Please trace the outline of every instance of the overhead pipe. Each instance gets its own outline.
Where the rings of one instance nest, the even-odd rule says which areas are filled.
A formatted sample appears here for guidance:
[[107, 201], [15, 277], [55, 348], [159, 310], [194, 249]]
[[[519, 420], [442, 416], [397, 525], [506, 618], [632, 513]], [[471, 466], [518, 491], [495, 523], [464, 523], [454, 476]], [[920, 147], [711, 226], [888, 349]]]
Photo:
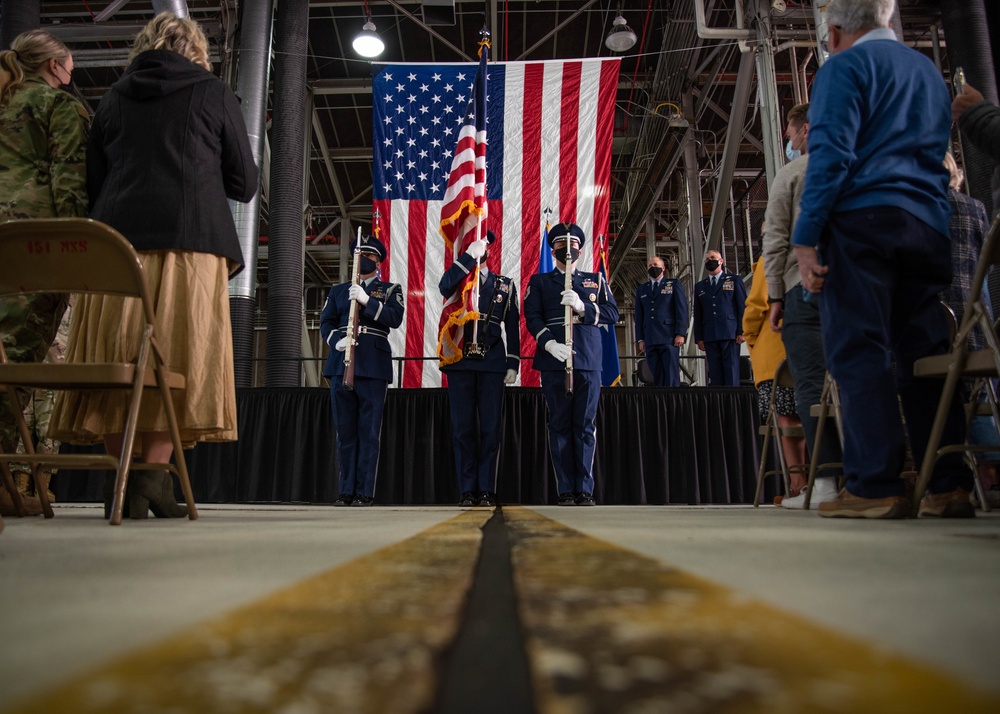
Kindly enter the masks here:
[[305, 0], [282, 0], [278, 3], [274, 37], [275, 67], [272, 132], [272, 153], [282, 159], [272, 163], [269, 199], [269, 222], [267, 338], [267, 359], [265, 367], [265, 384], [269, 387], [299, 387], [301, 379], [301, 335], [304, 257], [304, 236], [302, 214], [304, 187], [304, 156], [307, 100], [306, 75], [309, 1]]
[[[263, 180], [269, 170], [265, 159], [267, 98], [273, 25], [273, 0], [245, 0], [242, 7], [239, 42], [234, 55], [234, 64], [237, 75], [236, 88], [254, 159]], [[232, 323], [236, 386], [241, 389], [253, 386], [254, 325], [256, 310], [257, 270], [259, 239], [259, 221], [262, 190], [260, 185], [251, 202], [245, 203], [231, 201], [230, 205], [246, 268], [229, 283], [230, 313]]]
[[11, 44], [16, 37], [24, 32], [40, 27], [41, 7], [41, 0], [21, 0], [17, 2], [8, 1], [0, 4], [0, 49], [5, 50], [9, 49]]
[[152, 0], [153, 11], [157, 14], [164, 12], [170, 12], [180, 18], [189, 18], [189, 12], [186, 0]]
[[[694, 0], [697, 33], [700, 38], [707, 39], [750, 40], [753, 36], [753, 32], [745, 28], [712, 28], [707, 25], [705, 6], [705, 0]], [[742, 18], [741, 12], [738, 19]], [[737, 4], [741, 6], [742, 2]]]

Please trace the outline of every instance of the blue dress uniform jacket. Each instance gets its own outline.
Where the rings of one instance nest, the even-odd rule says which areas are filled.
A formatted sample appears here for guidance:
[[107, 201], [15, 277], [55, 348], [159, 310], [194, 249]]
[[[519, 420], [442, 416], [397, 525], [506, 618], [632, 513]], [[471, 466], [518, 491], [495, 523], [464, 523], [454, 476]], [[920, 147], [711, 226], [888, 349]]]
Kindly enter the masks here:
[[[504, 378], [507, 370], [519, 370], [520, 332], [519, 304], [515, 285], [510, 278], [490, 272], [480, 286], [478, 309], [481, 315], [477, 338], [488, 349], [484, 359], [464, 358], [441, 369], [446, 373], [452, 426], [453, 446], [459, 489], [462, 494], [496, 493], [497, 464], [501, 438]], [[443, 275], [438, 287], [443, 297], [449, 298], [475, 266], [475, 259], [463, 253]], [[465, 326], [465, 340], [471, 343], [473, 330], [471, 322]]]
[[373, 498], [374, 494], [380, 442], [381, 423], [387, 386], [393, 374], [388, 332], [402, 323], [404, 308], [402, 291], [399, 285], [374, 279], [364, 286], [371, 299], [365, 306], [358, 305], [359, 315], [358, 343], [355, 347], [355, 377], [353, 390], [345, 389], [342, 382], [344, 371], [344, 353], [336, 350], [335, 345], [346, 334], [351, 302], [348, 297], [350, 283], [336, 285], [331, 290], [321, 317], [321, 335], [331, 348], [323, 373], [330, 379], [333, 416], [337, 433], [340, 476], [339, 493], [343, 496]]
[[[358, 343], [355, 349], [355, 375], [379, 379], [389, 382], [393, 379], [391, 352], [388, 340], [389, 329], [401, 326], [404, 310], [404, 299], [400, 285], [381, 281], [376, 278], [365, 287], [366, 291], [372, 298], [367, 305], [358, 307], [360, 313]], [[346, 333], [350, 309], [348, 294], [351, 282], [332, 286], [321, 316], [321, 336], [331, 349], [323, 373], [328, 378], [344, 375], [344, 353], [336, 350], [335, 345]]]
[[682, 285], [678, 279], [661, 277], [653, 290], [654, 280], [646, 281], [637, 286], [635, 304], [635, 323], [636, 341], [644, 343], [648, 362], [653, 373], [656, 386], [679, 386], [679, 349], [672, 344], [677, 336], [686, 337], [688, 324], [688, 301]]
[[[582, 317], [574, 316], [573, 330], [574, 370], [598, 371], [602, 370], [602, 348], [601, 333], [598, 325], [616, 323], [619, 315], [617, 305], [607, 284], [599, 273], [577, 272], [573, 275], [573, 287], [584, 303], [585, 311]], [[524, 315], [529, 332], [536, 338], [537, 346], [532, 368], [542, 372], [551, 371], [564, 372], [565, 364], [557, 360], [544, 350], [544, 345], [553, 339], [561, 342], [565, 342], [564, 317], [564, 306], [560, 303], [564, 285], [564, 273], [557, 269], [550, 272], [531, 276], [524, 300]]]
[[619, 315], [617, 305], [607, 284], [599, 273], [574, 273], [573, 288], [583, 301], [585, 308], [583, 317], [574, 316], [573, 335], [573, 394], [567, 395], [565, 389], [565, 363], [557, 360], [543, 348], [551, 340], [564, 341], [564, 307], [561, 303], [561, 295], [564, 289], [564, 273], [556, 269], [551, 272], [532, 276], [524, 300], [524, 311], [527, 327], [535, 337], [537, 344], [533, 367], [541, 372], [542, 386], [549, 414], [549, 443], [559, 494], [594, 494], [593, 463], [596, 446], [596, 414], [601, 387], [602, 345], [599, 325], [616, 323]]
[[711, 278], [706, 278], [695, 285], [693, 331], [696, 342], [704, 341], [710, 384], [714, 386], [737, 386], [739, 382], [739, 346], [735, 342], [735, 338], [742, 333], [742, 324], [746, 298], [746, 289], [742, 279], [737, 275], [723, 271], [717, 277], [716, 286], [711, 286]]
[[[473, 360], [463, 359], [441, 369], [447, 373], [466, 370], [505, 373], [508, 369], [519, 370], [520, 332], [520, 317], [516, 286], [510, 278], [490, 272], [485, 281], [480, 287], [479, 310], [481, 315], [478, 340], [488, 348], [485, 360]], [[450, 297], [464, 278], [474, 269], [476, 260], [464, 252], [444, 274], [439, 282], [439, 290], [444, 298]], [[467, 323], [465, 333], [465, 340], [472, 340], [472, 323]]]

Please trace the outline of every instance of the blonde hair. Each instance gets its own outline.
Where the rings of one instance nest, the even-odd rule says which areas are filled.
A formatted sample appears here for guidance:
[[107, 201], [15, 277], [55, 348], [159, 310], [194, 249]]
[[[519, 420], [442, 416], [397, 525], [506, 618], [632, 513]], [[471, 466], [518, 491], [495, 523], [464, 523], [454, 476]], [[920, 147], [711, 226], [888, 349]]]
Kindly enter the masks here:
[[22, 84], [27, 74], [37, 74], [51, 58], [64, 63], [72, 56], [69, 48], [59, 39], [45, 30], [35, 29], [20, 34], [12, 41], [10, 49], [0, 52], [0, 106], [4, 103], [13, 91]]
[[950, 173], [949, 188], [959, 191], [964, 181], [964, 173], [957, 163], [951, 152], [946, 152], [943, 163]]
[[130, 65], [140, 53], [150, 50], [167, 50], [175, 52], [209, 71], [213, 70], [209, 59], [208, 40], [198, 23], [187, 18], [180, 18], [169, 12], [162, 12], [155, 16], [137, 35], [128, 59]]

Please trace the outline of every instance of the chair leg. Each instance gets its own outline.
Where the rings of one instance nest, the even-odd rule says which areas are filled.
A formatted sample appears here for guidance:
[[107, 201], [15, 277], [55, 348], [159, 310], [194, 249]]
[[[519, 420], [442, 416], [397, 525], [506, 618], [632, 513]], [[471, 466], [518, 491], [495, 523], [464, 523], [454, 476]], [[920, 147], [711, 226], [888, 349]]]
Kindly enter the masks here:
[[772, 442], [770, 421], [767, 422], [765, 434], [763, 435], [760, 461], [758, 471], [753, 507], [759, 507], [760, 503], [769, 454], [770, 445]]
[[2, 477], [3, 485], [10, 495], [13, 506], [17, 517], [24, 518], [27, 514], [21, 495], [18, 491], [15, 484], [8, 465], [6, 462], [0, 462], [0, 479]]
[[959, 378], [965, 366], [966, 355], [963, 349], [949, 369], [944, 381], [931, 431], [920, 468], [911, 506], [912, 516], [917, 517], [919, 509], [919, 503], [929, 483], [937, 460], [940, 441], [943, 434], [948, 411], [957, 387]]
[[189, 478], [182, 444], [179, 433], [179, 428], [169, 388], [162, 373], [162, 363], [158, 357], [158, 354], [154, 354], [154, 368], [157, 378], [171, 436], [174, 446], [175, 460], [178, 478], [188, 511], [189, 520], [197, 520], [198, 515]]

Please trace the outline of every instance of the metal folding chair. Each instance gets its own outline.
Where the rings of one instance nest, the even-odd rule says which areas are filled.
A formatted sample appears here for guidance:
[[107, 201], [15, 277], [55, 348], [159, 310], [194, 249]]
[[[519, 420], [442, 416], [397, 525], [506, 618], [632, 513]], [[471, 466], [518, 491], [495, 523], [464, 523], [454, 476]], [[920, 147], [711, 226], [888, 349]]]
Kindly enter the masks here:
[[[763, 438], [753, 507], [759, 507], [763, 489], [764, 479], [769, 476], [782, 476], [786, 494], [790, 491], [790, 476], [792, 472], [805, 473], [807, 466], [803, 464], [787, 464], [781, 444], [781, 437], [803, 437], [803, 427], [783, 427], [778, 424], [776, 398], [778, 387], [793, 387], [791, 372], [784, 359], [776, 368], [765, 421], [759, 429], [759, 433]], [[773, 445], [780, 468], [768, 470], [767, 465], [769, 458], [769, 445]]]
[[[178, 476], [191, 520], [198, 518], [185, 462], [171, 390], [185, 388], [184, 376], [168, 370], [154, 333], [155, 315], [140, 257], [126, 239], [109, 226], [88, 218], [12, 220], [0, 223], [0, 295], [32, 293], [87, 293], [117, 295], [141, 300], [144, 318], [138, 356], [134, 363], [10, 363], [0, 343], [0, 387], [5, 387], [26, 453], [0, 453], [0, 474], [19, 514], [23, 515], [23, 504], [13, 482], [8, 463], [17, 461], [29, 464], [37, 477], [40, 466], [88, 469], [112, 469], [117, 472], [110, 524], [120, 525], [129, 470], [166, 470]], [[125, 390], [131, 395], [126, 420], [122, 427], [124, 442], [121, 454], [36, 454], [15, 392], [17, 388], [60, 390]], [[132, 463], [132, 453], [144, 387], [159, 388], [177, 461], [173, 464]], [[44, 488], [36, 488], [46, 518], [54, 515]]]

